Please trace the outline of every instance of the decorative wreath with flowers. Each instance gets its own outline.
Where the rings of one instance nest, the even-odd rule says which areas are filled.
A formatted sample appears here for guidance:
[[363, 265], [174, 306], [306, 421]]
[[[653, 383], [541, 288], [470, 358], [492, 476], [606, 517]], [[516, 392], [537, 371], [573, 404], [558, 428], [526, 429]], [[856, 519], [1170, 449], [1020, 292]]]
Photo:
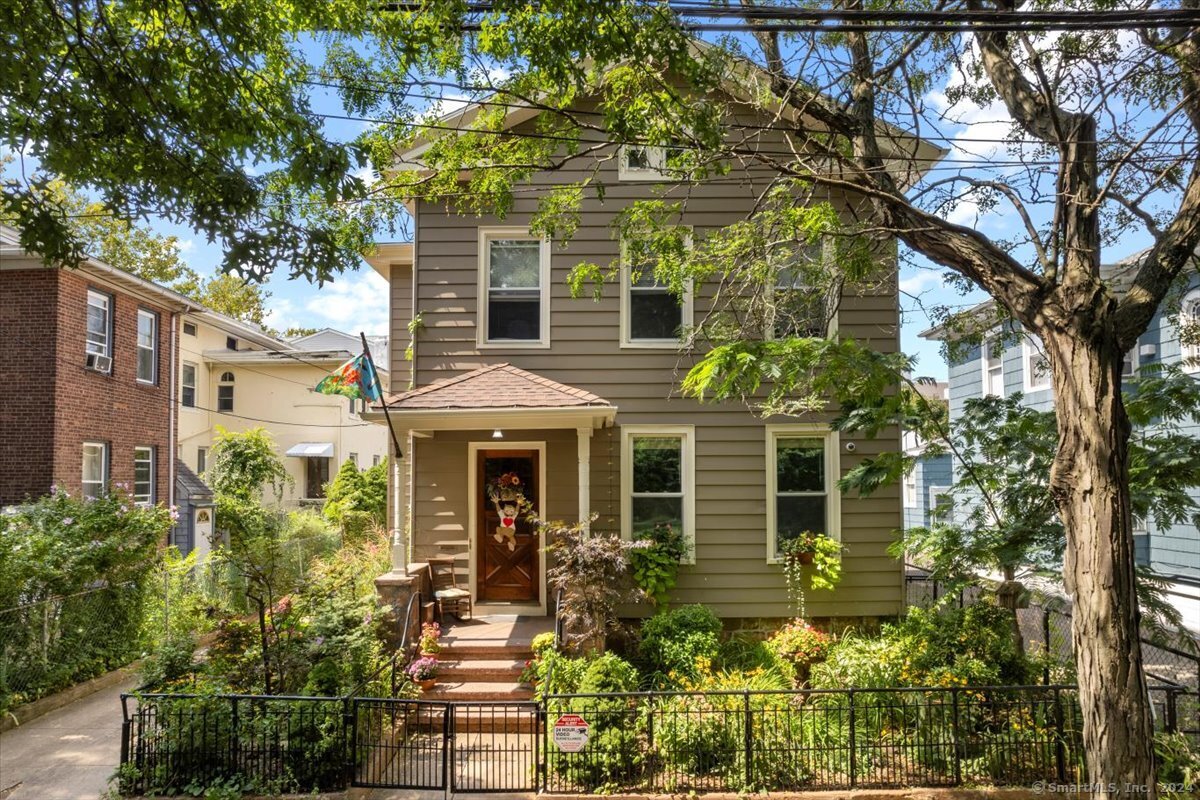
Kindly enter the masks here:
[[500, 518], [498, 528], [493, 537], [498, 543], [505, 544], [510, 551], [515, 549], [516, 522], [519, 516], [531, 510], [533, 506], [526, 497], [521, 479], [515, 472], [507, 472], [490, 481], [487, 486], [487, 495], [495, 507]]

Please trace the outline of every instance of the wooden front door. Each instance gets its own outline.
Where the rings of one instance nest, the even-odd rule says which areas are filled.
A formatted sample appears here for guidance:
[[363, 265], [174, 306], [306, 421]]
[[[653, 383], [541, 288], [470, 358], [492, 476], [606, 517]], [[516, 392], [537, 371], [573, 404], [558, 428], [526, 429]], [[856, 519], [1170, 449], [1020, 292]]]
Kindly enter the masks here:
[[[535, 450], [482, 450], [478, 452], [476, 502], [477, 514], [477, 602], [540, 603], [539, 570], [539, 534], [527, 516], [540, 512], [542, 499], [539, 495], [539, 453]], [[518, 493], [526, 502], [519, 508]]]

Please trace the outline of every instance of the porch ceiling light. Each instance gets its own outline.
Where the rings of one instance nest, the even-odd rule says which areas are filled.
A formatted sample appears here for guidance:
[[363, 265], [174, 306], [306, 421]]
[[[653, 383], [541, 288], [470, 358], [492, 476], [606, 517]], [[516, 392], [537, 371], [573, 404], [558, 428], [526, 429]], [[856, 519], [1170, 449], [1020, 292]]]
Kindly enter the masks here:
[[501, 429], [497, 428], [493, 430], [492, 439], [503, 439], [503, 433]]

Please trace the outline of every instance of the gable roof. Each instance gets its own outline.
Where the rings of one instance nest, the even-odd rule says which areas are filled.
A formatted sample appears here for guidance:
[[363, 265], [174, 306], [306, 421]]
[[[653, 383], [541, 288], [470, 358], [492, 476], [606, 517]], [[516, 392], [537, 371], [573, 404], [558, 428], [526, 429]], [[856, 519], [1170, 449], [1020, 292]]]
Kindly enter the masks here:
[[611, 408], [611, 404], [593, 393], [563, 384], [513, 366], [506, 362], [480, 368], [458, 376], [441, 380], [420, 388], [388, 396], [385, 400], [389, 410], [490, 410], [515, 409]]

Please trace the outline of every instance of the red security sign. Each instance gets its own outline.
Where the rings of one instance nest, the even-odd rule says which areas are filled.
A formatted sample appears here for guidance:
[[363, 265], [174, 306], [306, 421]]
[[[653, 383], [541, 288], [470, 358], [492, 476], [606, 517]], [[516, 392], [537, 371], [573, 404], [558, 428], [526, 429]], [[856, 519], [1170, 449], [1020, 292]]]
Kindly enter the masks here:
[[556, 745], [561, 751], [569, 753], [577, 753], [584, 749], [588, 739], [589, 726], [582, 716], [575, 714], [564, 714], [557, 719], [553, 731], [553, 739]]

